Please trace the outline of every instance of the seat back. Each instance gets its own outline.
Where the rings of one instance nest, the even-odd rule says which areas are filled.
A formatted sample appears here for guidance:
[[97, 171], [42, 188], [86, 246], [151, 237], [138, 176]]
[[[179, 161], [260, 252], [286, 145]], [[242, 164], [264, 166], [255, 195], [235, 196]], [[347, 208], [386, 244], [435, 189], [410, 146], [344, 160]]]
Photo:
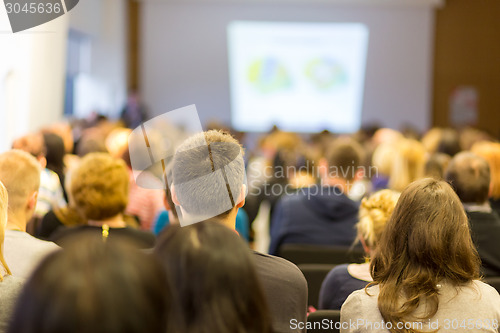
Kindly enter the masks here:
[[299, 264], [298, 267], [302, 272], [307, 280], [308, 288], [308, 305], [318, 308], [319, 302], [319, 294], [322, 283], [326, 276], [335, 266], [330, 264]]
[[323, 246], [304, 244], [283, 244], [279, 250], [279, 256], [284, 258], [298, 265], [301, 264], [326, 264], [337, 265], [347, 263], [364, 263], [364, 253], [362, 249], [339, 246]]
[[307, 319], [309, 329], [307, 329], [307, 333], [340, 333], [340, 310], [319, 310], [310, 314]]

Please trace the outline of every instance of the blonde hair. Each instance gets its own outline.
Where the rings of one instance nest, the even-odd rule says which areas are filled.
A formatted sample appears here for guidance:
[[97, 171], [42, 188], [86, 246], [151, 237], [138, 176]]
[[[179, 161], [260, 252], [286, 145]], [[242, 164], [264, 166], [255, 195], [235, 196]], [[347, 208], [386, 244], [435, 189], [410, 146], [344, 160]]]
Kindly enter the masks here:
[[389, 181], [389, 187], [394, 190], [400, 192], [404, 190], [404, 188], [414, 181], [422, 178], [424, 173], [425, 157], [426, 152], [424, 146], [419, 141], [412, 139], [401, 139], [396, 145], [394, 160]]
[[106, 153], [90, 153], [81, 159], [79, 166], [72, 172], [70, 190], [78, 211], [82, 214], [84, 218], [98, 221], [113, 217], [124, 211], [128, 203], [129, 175], [124, 161], [113, 157]]
[[0, 155], [0, 181], [2, 181], [9, 194], [9, 209], [12, 211], [16, 211], [23, 208], [29, 196], [38, 190], [40, 185], [40, 179], [41, 167], [35, 157], [24, 151], [14, 149], [6, 152]]
[[[6, 274], [11, 275], [11, 272], [4, 258], [3, 253], [3, 245], [5, 234], [5, 230], [7, 221], [8, 201], [8, 194], [6, 189], [2, 182], [0, 182], [0, 263], [4, 270]], [[0, 271], [0, 281], [3, 281], [3, 275]]]
[[428, 132], [426, 132], [421, 141], [427, 152], [431, 154], [437, 152], [439, 144], [440, 141], [442, 137], [443, 130], [442, 128], [434, 127], [435, 128], [431, 128]]
[[355, 225], [359, 236], [362, 237], [366, 244], [370, 249], [374, 249], [378, 242], [387, 222], [389, 219], [399, 198], [400, 194], [391, 190], [385, 189], [374, 193], [369, 197], [362, 200], [359, 211], [359, 222]]
[[375, 150], [372, 156], [372, 166], [376, 167], [377, 173], [382, 174], [380, 175], [390, 176], [392, 168], [394, 158], [395, 150], [396, 149], [394, 143], [380, 143]]
[[487, 141], [481, 141], [474, 144], [471, 149], [472, 152], [488, 161], [490, 169], [491, 198], [500, 199], [500, 143], [491, 142]]

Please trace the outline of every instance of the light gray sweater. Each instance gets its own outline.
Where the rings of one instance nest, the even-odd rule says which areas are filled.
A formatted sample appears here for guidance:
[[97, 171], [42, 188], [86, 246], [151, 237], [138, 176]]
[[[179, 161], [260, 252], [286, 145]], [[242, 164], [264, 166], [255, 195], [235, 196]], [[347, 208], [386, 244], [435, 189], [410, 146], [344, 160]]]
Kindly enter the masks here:
[[33, 271], [46, 256], [56, 250], [61, 249], [55, 243], [38, 239], [25, 232], [10, 230], [6, 230], [4, 242], [4, 257], [13, 275], [25, 279], [29, 278]]
[[17, 277], [11, 276], [4, 276], [4, 280], [0, 284], [0, 333], [6, 332], [12, 314], [18, 297], [20, 293], [25, 282], [25, 280]]
[[[434, 317], [419, 323], [416, 319], [406, 323], [411, 328], [423, 331], [430, 331], [439, 328], [439, 332], [499, 332], [500, 318], [500, 296], [494, 288], [480, 281], [473, 281], [467, 286], [456, 288], [448, 284], [440, 284], [439, 306], [438, 311]], [[384, 323], [377, 304], [379, 291], [378, 285], [368, 288], [369, 296], [364, 289], [353, 292], [346, 300], [341, 309], [341, 332], [381, 332], [386, 333], [390, 331], [386, 327], [392, 323]], [[421, 304], [417, 309], [416, 315], [422, 315], [425, 310], [425, 304]], [[403, 326], [403, 323], [396, 323]]]

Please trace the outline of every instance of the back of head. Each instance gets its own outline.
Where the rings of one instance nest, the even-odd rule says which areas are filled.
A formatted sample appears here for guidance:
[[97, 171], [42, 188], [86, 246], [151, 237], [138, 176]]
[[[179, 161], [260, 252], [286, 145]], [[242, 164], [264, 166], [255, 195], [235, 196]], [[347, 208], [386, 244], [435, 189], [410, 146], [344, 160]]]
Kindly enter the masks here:
[[254, 268], [250, 250], [235, 232], [215, 221], [207, 221], [183, 227], [172, 225], [162, 234], [155, 251], [167, 274], [167, 279], [173, 292], [172, 317], [176, 319], [172, 324], [172, 332], [185, 333], [212, 332], [225, 333], [242, 332], [270, 333], [270, 323], [266, 303]]
[[328, 149], [325, 157], [329, 168], [328, 172], [331, 177], [341, 178], [351, 182], [355, 177], [356, 173], [362, 162], [364, 156], [364, 152], [361, 146], [354, 140], [350, 138], [339, 138], [334, 140]]
[[65, 149], [63, 139], [59, 135], [52, 133], [44, 133], [43, 135], [45, 144], [46, 154], [47, 168], [52, 170], [59, 175], [63, 174], [64, 166], [64, 161]]
[[103, 242], [99, 240], [84, 237], [63, 250], [58, 251], [48, 256], [39, 266], [28, 281], [18, 301], [9, 332], [22, 333], [56, 333], [77, 332], [81, 333], [164, 332], [166, 324], [166, 314], [168, 310], [167, 295], [163, 271], [154, 258], [132, 249], [128, 244]]
[[372, 165], [376, 168], [377, 174], [381, 174], [383, 176], [390, 176], [393, 164], [395, 153], [396, 148], [394, 143], [383, 143], [379, 145], [374, 151], [372, 157]]
[[[395, 328], [397, 322], [408, 320], [421, 301], [428, 304], [423, 319], [431, 318], [437, 311], [439, 304], [438, 298], [439, 290], [437, 285], [443, 281], [456, 286], [467, 283], [479, 277], [480, 260], [471, 239], [467, 217], [459, 199], [447, 182], [426, 178], [414, 182], [403, 191], [383, 233], [371, 264], [372, 275], [375, 283], [380, 285], [380, 293], [378, 299], [378, 307], [385, 321], [392, 322]], [[390, 332], [403, 332], [403, 330], [393, 330]], [[406, 295], [401, 299], [401, 295]]]
[[442, 135], [444, 129], [436, 127], [432, 127], [429, 131], [425, 133], [421, 140], [421, 141], [427, 152], [431, 154], [437, 152]]
[[449, 155], [442, 153], [434, 153], [430, 155], [426, 162], [424, 172], [424, 176], [427, 177], [434, 178], [440, 180], [444, 179], [444, 174], [446, 170], [451, 159]]
[[204, 216], [208, 218], [228, 214], [239, 201], [242, 186], [244, 182], [245, 172], [242, 146], [228, 133], [216, 130], [212, 130], [191, 136], [179, 146], [174, 157], [172, 173], [175, 195], [184, 211], [194, 216]]
[[6, 187], [9, 194], [9, 208], [10, 212], [15, 213], [25, 208], [25, 206], [30, 196], [34, 194], [38, 190], [40, 183], [40, 179], [41, 167], [37, 160], [30, 154], [20, 150], [11, 150], [4, 153], [0, 154], [0, 179]]
[[491, 196], [495, 199], [500, 199], [500, 143], [496, 142], [484, 141], [480, 141], [473, 145], [471, 149], [472, 152], [482, 157], [488, 161], [490, 168], [490, 174], [491, 178], [490, 182], [491, 186]]
[[389, 183], [389, 187], [394, 190], [401, 192], [407, 185], [423, 176], [425, 161], [425, 150], [423, 146], [419, 141], [412, 139], [405, 139], [407, 138], [399, 140], [395, 146], [395, 150]]
[[358, 235], [362, 237], [366, 244], [371, 249], [375, 249], [385, 227], [385, 226], [395, 207], [399, 197], [398, 193], [391, 190], [381, 190], [362, 200], [359, 211], [359, 221], [356, 226], [358, 233]]
[[458, 132], [454, 129], [443, 129], [441, 133], [441, 137], [437, 148], [437, 152], [446, 154], [452, 157], [461, 151], [460, 138]]
[[472, 204], [484, 204], [488, 199], [490, 180], [490, 171], [488, 162], [481, 157], [471, 152], [463, 152], [456, 155], [449, 164], [444, 178], [450, 183], [463, 203]]
[[12, 148], [22, 150], [32, 155], [37, 158], [45, 156], [46, 150], [45, 152], [45, 147], [43, 135], [40, 133], [31, 133], [16, 139], [12, 144]]
[[125, 163], [121, 160], [113, 157], [106, 153], [91, 153], [82, 158], [79, 165], [72, 173], [70, 189], [76, 208], [80, 211], [84, 218], [98, 221], [113, 217], [123, 212], [127, 206], [128, 200], [129, 175]]

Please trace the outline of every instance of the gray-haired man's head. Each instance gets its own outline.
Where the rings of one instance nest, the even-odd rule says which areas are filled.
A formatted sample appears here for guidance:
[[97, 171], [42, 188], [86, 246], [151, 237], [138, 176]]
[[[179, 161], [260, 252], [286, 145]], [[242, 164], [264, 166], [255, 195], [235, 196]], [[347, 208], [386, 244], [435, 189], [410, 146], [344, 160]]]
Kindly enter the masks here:
[[174, 156], [172, 173], [174, 189], [174, 201], [182, 207], [182, 212], [192, 216], [197, 217], [198, 221], [214, 217], [223, 217], [229, 214], [236, 205], [243, 200], [245, 172], [243, 157], [243, 149], [236, 139], [228, 133], [222, 131], [212, 130], [197, 134], [189, 138], [179, 146]]

